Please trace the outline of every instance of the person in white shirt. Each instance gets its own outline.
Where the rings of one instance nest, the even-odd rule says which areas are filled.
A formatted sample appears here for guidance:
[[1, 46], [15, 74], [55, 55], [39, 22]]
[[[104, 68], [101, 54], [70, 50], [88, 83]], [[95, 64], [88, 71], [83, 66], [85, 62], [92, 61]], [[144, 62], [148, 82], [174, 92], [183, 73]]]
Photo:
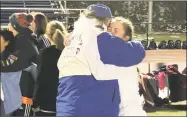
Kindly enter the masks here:
[[[75, 24], [74, 30], [71, 36], [72, 38], [69, 46], [64, 49], [60, 57], [58, 62], [59, 74], [59, 83], [57, 101], [56, 105], [57, 107], [57, 112], [56, 116], [116, 116], [121, 115], [121, 107], [124, 107], [123, 111], [125, 116], [135, 115], [144, 116], [145, 112], [140, 108], [139, 103], [138, 84], [136, 71], [133, 66], [139, 64], [143, 59], [145, 55], [145, 51], [140, 43], [136, 42], [125, 42], [121, 39], [112, 35], [112, 34], [106, 32], [112, 16], [110, 10], [107, 6], [100, 4], [90, 5], [87, 9]], [[119, 110], [119, 103], [120, 105], [120, 113]]]

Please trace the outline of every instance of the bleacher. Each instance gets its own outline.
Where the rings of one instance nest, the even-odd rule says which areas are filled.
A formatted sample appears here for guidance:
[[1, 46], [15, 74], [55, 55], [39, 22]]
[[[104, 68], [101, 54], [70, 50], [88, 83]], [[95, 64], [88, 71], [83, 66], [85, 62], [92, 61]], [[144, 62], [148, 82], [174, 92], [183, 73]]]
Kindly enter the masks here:
[[[56, 15], [54, 15], [59, 13], [57, 12], [61, 12], [60, 10], [56, 11], [52, 9], [60, 9], [59, 5], [57, 1], [53, 1], [47, 0], [45, 1], [1, 1], [1, 19], [0, 17], [1, 26], [7, 26], [8, 22], [9, 22], [8, 20], [10, 15], [17, 12], [24, 12], [29, 13], [33, 11], [43, 12], [48, 18], [50, 20], [59, 19], [64, 17]], [[39, 10], [41, 9], [46, 9], [44, 10]]]
[[[25, 12], [22, 10], [7, 10], [1, 9], [1, 26], [4, 25], [6, 25], [8, 23], [8, 19], [11, 14], [15, 12]], [[14, 8], [23, 7], [24, 5], [22, 1], [1, 1], [1, 8], [5, 7], [9, 7]]]
[[34, 1], [24, 1], [24, 7], [29, 8], [48, 8], [53, 7], [52, 4], [52, 2], [50, 1], [36, 1], [38, 2]]

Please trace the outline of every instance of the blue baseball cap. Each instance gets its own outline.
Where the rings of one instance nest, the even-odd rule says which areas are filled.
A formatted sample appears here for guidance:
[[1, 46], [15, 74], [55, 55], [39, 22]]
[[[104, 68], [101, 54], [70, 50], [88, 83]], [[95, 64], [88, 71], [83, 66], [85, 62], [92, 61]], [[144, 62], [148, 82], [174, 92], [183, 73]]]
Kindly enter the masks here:
[[89, 6], [88, 5], [87, 10], [95, 11], [93, 12], [95, 12], [95, 16], [98, 17], [108, 17], [112, 18], [113, 17], [111, 11], [109, 7], [103, 4], [93, 4]]

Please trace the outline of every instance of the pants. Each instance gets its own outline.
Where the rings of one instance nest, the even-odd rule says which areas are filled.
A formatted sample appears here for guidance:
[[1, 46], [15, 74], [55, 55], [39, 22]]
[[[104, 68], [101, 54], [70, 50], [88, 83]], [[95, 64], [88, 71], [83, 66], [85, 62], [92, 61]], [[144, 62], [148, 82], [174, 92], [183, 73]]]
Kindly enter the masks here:
[[4, 107], [2, 99], [0, 104], [1, 106], [0, 116], [5, 116], [5, 112]]
[[0, 115], [2, 117], [7, 117], [12, 116], [12, 113], [6, 114], [5, 113], [3, 102], [2, 99], [0, 104], [1, 108]]

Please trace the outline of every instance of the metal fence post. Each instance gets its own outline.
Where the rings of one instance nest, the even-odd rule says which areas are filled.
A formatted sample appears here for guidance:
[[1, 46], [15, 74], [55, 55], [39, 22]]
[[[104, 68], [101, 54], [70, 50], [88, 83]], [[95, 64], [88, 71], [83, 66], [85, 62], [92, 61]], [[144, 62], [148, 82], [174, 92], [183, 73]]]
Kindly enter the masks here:
[[153, 2], [154, 1], [150, 0], [148, 2], [148, 23], [149, 23], [148, 27], [148, 31], [150, 31], [151, 33], [152, 29], [152, 25], [153, 13]]
[[146, 31], [147, 43], [148, 46], [149, 42], [149, 38], [148, 40], [149, 37], [149, 33], [148, 35], [149, 31], [148, 28], [149, 23], [146, 23]]

